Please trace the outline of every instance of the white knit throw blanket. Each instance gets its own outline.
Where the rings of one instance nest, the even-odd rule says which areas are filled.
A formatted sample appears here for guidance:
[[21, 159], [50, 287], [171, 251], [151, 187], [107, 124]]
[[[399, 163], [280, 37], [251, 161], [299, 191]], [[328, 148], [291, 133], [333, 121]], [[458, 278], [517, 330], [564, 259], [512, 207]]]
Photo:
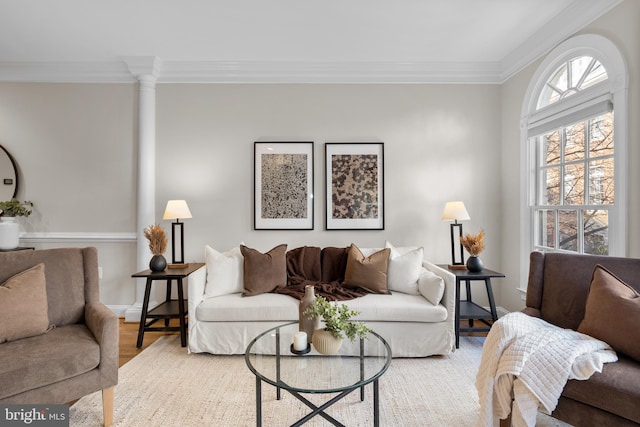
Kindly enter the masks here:
[[535, 426], [537, 412], [539, 408], [549, 415], [555, 408], [561, 393], [568, 379], [586, 380], [595, 372], [601, 372], [604, 363], [617, 361], [617, 354], [604, 342], [572, 330], [560, 328], [545, 321], [519, 312], [506, 314], [492, 326], [483, 347], [481, 362], [476, 381], [481, 410], [477, 426], [488, 427], [496, 425], [499, 419], [505, 419], [510, 413], [513, 427]]

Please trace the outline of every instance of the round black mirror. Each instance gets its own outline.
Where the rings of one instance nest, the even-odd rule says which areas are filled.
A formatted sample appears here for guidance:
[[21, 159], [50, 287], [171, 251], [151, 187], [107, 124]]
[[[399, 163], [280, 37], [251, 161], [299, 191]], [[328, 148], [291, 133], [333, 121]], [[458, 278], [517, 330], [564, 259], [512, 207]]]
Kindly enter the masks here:
[[17, 170], [16, 165], [13, 159], [6, 149], [0, 145], [0, 201], [7, 201], [16, 197], [18, 186]]

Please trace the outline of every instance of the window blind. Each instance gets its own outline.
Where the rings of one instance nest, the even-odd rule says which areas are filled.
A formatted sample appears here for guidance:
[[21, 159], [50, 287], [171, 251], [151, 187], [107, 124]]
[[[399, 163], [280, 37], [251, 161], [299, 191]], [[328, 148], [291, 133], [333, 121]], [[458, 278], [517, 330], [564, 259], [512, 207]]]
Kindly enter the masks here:
[[608, 94], [590, 100], [562, 111], [550, 115], [536, 114], [532, 115], [528, 128], [527, 137], [529, 138], [543, 134], [559, 128], [565, 126], [612, 111], [613, 107], [611, 96]]

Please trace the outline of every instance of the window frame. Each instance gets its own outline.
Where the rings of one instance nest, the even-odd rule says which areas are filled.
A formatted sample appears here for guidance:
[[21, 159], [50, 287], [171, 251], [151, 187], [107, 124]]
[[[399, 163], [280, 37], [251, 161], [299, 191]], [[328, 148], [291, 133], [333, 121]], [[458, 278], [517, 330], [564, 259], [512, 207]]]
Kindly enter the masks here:
[[[627, 232], [627, 198], [628, 92], [628, 74], [626, 64], [619, 50], [611, 41], [599, 35], [583, 34], [566, 40], [551, 51], [538, 67], [531, 79], [523, 102], [520, 126], [520, 154], [521, 174], [520, 187], [521, 193], [520, 207], [521, 229], [520, 254], [521, 292], [526, 290], [530, 253], [535, 247], [535, 231], [533, 214], [536, 201], [536, 144], [530, 143], [530, 138], [536, 134], [541, 135], [540, 129], [550, 129], [556, 126], [569, 125], [576, 121], [592, 117], [608, 102], [613, 103], [614, 119], [614, 171], [615, 204], [609, 211], [609, 256], [626, 256], [628, 251]], [[539, 97], [548, 80], [562, 64], [578, 56], [589, 56], [599, 61], [607, 71], [608, 79], [546, 106], [537, 109]], [[585, 199], [584, 209], [588, 209], [591, 205], [586, 205], [589, 201]]]

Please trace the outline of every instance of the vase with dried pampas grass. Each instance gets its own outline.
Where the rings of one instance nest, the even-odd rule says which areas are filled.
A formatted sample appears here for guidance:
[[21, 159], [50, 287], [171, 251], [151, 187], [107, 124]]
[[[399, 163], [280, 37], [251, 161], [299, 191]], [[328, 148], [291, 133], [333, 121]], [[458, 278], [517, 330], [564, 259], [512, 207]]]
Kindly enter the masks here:
[[157, 224], [144, 228], [144, 235], [147, 239], [149, 243], [149, 249], [153, 255], [148, 266], [152, 272], [160, 272], [165, 270], [167, 266], [167, 262], [163, 255], [167, 247], [167, 241], [164, 229]]
[[478, 255], [485, 249], [485, 244], [484, 239], [485, 235], [484, 231], [481, 231], [477, 234], [466, 234], [460, 237], [460, 242], [470, 255], [470, 256], [466, 263], [468, 271], [475, 272], [480, 272], [483, 268], [483, 264]]

